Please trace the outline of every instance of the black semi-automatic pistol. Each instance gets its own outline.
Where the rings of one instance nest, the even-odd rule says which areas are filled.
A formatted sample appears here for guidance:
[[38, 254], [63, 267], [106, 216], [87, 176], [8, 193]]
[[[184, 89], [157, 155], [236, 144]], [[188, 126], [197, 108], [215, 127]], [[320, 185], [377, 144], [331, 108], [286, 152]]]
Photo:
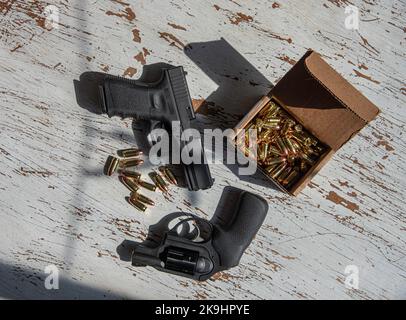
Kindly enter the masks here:
[[[159, 121], [163, 123], [165, 129], [171, 134], [171, 123], [175, 121], [179, 121], [181, 133], [190, 127], [191, 121], [195, 119], [195, 115], [183, 69], [181, 66], [168, 69], [164, 69], [160, 80], [154, 83], [143, 83], [138, 81], [112, 76], [106, 78], [100, 88], [101, 97], [103, 112], [108, 114], [109, 117], [115, 116], [128, 117], [134, 117], [139, 119]], [[205, 155], [203, 146], [201, 142], [201, 156], [192, 158], [200, 160], [188, 164], [182, 163], [184, 170], [187, 184], [189, 190], [193, 191], [210, 188], [213, 184], [213, 180], [211, 176]], [[180, 139], [179, 144], [181, 152], [189, 146]]]

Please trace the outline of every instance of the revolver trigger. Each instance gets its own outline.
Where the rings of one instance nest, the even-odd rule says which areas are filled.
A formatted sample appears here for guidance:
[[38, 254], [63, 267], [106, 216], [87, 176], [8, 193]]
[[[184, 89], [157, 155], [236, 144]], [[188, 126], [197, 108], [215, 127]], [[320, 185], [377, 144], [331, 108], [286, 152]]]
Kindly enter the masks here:
[[174, 227], [169, 230], [179, 237], [189, 240], [193, 242], [201, 242], [208, 241], [211, 237], [212, 231], [212, 227], [211, 223], [203, 219], [196, 217], [190, 217], [190, 216], [185, 219], [179, 221]]

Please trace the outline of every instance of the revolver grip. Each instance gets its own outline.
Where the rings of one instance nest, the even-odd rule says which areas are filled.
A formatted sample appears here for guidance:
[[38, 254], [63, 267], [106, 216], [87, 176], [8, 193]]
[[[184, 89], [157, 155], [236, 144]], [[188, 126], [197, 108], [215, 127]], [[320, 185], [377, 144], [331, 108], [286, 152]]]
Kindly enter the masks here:
[[220, 267], [218, 271], [230, 268], [238, 265], [242, 255], [253, 239], [260, 228], [266, 216], [268, 209], [268, 205], [265, 199], [249, 192], [243, 191], [238, 200], [237, 208], [230, 220], [223, 223], [218, 223], [214, 225], [212, 244], [219, 255], [220, 259]]

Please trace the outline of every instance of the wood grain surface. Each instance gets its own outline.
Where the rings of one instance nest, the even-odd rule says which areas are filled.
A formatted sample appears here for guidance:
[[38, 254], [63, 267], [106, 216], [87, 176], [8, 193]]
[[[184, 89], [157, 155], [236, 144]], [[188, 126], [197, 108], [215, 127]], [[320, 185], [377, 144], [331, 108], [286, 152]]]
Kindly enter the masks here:
[[[0, 128], [1, 132], [0, 207], [0, 296], [4, 298], [75, 299], [85, 298], [186, 299], [379, 299], [406, 298], [406, 224], [405, 209], [406, 167], [404, 130], [406, 122], [406, 0], [371, 0], [367, 1], [325, 0], [298, 1], [288, 0], [145, 1], [125, 0], [96, 1], [66, 0], [48, 2], [36, 0], [0, 0], [0, 7]], [[193, 102], [200, 107], [198, 117], [199, 127], [231, 128], [275, 82], [279, 80], [309, 47], [316, 50], [338, 71], [381, 109], [381, 114], [340, 150], [297, 198], [281, 193], [259, 175], [238, 178], [234, 168], [221, 163], [210, 165], [216, 184], [209, 190], [192, 193], [182, 188], [172, 187], [168, 196], [145, 192], [158, 203], [145, 214], [138, 212], [126, 203], [127, 190], [115, 178], [102, 175], [106, 157], [119, 149], [137, 144], [130, 119], [110, 118], [90, 112], [77, 104], [74, 82], [86, 71], [103, 72], [135, 79], [141, 76], [144, 66], [160, 62], [184, 66]], [[183, 211], [211, 218], [225, 186], [233, 186], [258, 193], [268, 200], [269, 210], [265, 223], [237, 267], [217, 275], [214, 279], [201, 283], [159, 272], [151, 268], [136, 268], [121, 260], [115, 248], [124, 240], [143, 241], [149, 227], [168, 213]], [[360, 9], [360, 30], [348, 30], [344, 27], [345, 7], [351, 3]], [[46, 265], [56, 265], [60, 272], [59, 290], [45, 290]], [[347, 288], [345, 269], [349, 264], [359, 267], [359, 289]], [[59, 10], [59, 21], [55, 28], [48, 28], [44, 8], [52, 3]], [[147, 162], [140, 170], [146, 174], [153, 167]]]

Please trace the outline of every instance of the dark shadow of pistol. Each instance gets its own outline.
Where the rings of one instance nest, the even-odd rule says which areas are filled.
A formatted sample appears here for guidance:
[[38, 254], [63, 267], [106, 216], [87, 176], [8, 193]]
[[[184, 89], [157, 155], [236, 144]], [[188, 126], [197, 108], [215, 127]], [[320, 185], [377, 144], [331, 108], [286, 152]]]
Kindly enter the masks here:
[[[212, 122], [209, 126], [226, 129], [235, 127], [244, 115], [245, 116], [262, 96], [267, 95], [273, 86], [271, 82], [224, 38], [211, 41], [190, 43], [185, 47], [184, 52], [208, 77], [218, 85], [218, 88], [206, 98], [197, 112], [203, 114], [208, 115]], [[242, 180], [272, 189], [279, 190], [277, 186], [264, 177], [259, 171], [252, 175], [240, 175], [240, 164], [231, 164], [227, 163], [226, 159], [223, 159], [224, 164], [228, 167], [233, 174]], [[215, 109], [215, 106], [219, 106], [220, 110]]]

